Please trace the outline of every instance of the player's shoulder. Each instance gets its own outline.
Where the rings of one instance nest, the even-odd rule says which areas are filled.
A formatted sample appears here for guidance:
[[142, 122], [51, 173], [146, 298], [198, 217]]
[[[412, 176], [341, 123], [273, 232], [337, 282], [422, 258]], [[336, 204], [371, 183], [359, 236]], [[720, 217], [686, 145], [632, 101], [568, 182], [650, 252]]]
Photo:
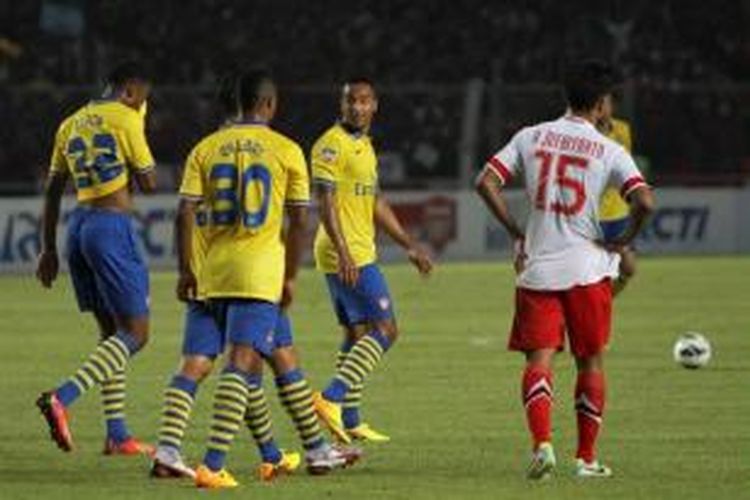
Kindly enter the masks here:
[[266, 127], [266, 132], [269, 137], [274, 143], [275, 147], [277, 147], [280, 151], [285, 152], [294, 152], [301, 151], [301, 148], [297, 141], [286, 135], [272, 128]]
[[320, 134], [315, 142], [315, 147], [340, 147], [342, 140], [346, 138], [346, 133], [337, 123], [328, 128], [321, 134]]

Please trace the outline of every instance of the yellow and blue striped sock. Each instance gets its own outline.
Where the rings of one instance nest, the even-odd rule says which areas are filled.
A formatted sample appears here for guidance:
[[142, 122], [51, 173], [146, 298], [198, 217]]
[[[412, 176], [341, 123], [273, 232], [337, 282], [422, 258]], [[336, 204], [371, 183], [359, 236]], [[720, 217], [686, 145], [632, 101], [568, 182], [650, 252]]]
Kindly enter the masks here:
[[[355, 428], [361, 424], [360, 413], [360, 407], [364, 385], [361, 383], [350, 388], [345, 395], [342, 405], [342, 419], [345, 429], [351, 429]], [[337, 372], [342, 366], [348, 354], [351, 350], [355, 342], [351, 340], [347, 339], [342, 344], [337, 354], [336, 368]]]
[[261, 375], [251, 375], [246, 377], [249, 390], [247, 409], [245, 413], [245, 424], [250, 431], [258, 447], [262, 461], [275, 464], [279, 462], [282, 458], [282, 454], [277, 445], [274, 438], [270, 410], [268, 404], [262, 385], [262, 379]]
[[177, 375], [172, 378], [170, 385], [165, 389], [164, 394], [161, 424], [158, 437], [158, 446], [163, 447], [170, 447], [180, 451], [182, 445], [183, 437], [188, 424], [198, 387], [198, 383], [190, 378], [183, 375]]
[[280, 399], [293, 421], [303, 446], [307, 450], [316, 449], [325, 442], [313, 405], [312, 391], [301, 370], [295, 369], [275, 378]]
[[130, 357], [140, 349], [141, 345], [131, 333], [119, 332], [100, 343], [96, 349], [70, 379], [65, 382], [54, 392], [63, 405], [67, 407], [93, 386], [102, 384], [112, 378], [114, 374], [124, 370]]
[[117, 443], [121, 443], [128, 439], [130, 435], [126, 425], [125, 418], [126, 375], [124, 370], [119, 370], [110, 378], [104, 381], [101, 385], [101, 395], [102, 399], [104, 416], [106, 425], [107, 437]]
[[207, 450], [203, 462], [210, 470], [217, 471], [223, 468], [227, 453], [243, 421], [247, 408], [249, 389], [246, 379], [247, 374], [231, 366], [227, 366], [219, 378], [215, 392], [212, 421], [210, 429]]
[[343, 402], [347, 393], [355, 387], [362, 384], [367, 376], [374, 370], [391, 344], [390, 340], [381, 332], [374, 330], [363, 337], [354, 345], [333, 379], [323, 393], [325, 399], [335, 402]]

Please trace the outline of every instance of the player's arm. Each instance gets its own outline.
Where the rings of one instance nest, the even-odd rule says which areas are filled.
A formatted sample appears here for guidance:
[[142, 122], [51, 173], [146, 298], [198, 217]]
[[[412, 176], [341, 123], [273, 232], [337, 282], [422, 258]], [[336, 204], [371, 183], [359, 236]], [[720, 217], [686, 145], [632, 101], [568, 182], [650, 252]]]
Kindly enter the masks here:
[[293, 298], [294, 285], [304, 250], [305, 237], [308, 221], [308, 206], [300, 204], [298, 205], [288, 205], [286, 211], [288, 222], [285, 238], [285, 265], [284, 286], [281, 304], [282, 309], [290, 305]]
[[334, 246], [338, 259], [338, 276], [345, 285], [352, 287], [357, 283], [359, 271], [351, 255], [342, 230], [337, 208], [336, 192], [338, 177], [344, 165], [341, 148], [335, 139], [324, 136], [313, 146], [312, 155], [312, 171], [314, 191], [319, 210], [319, 217], [325, 231]]
[[338, 257], [338, 273], [339, 277], [345, 285], [352, 287], [357, 283], [359, 272], [354, 260], [351, 255], [342, 231], [336, 204], [335, 185], [324, 182], [316, 181], [314, 184], [315, 193], [319, 211], [319, 217], [326, 233], [333, 244]]
[[57, 238], [57, 227], [59, 219], [61, 202], [69, 176], [68, 170], [63, 169], [51, 171], [46, 181], [42, 219], [41, 250], [38, 259], [36, 275], [44, 287], [49, 288], [57, 276], [59, 268], [59, 261], [56, 242]]
[[622, 234], [605, 246], [609, 251], [621, 252], [632, 243], [644, 226], [655, 207], [655, 198], [651, 189], [642, 176], [630, 154], [623, 149], [614, 156], [610, 184], [619, 188], [621, 196], [630, 204], [629, 224]]
[[377, 195], [374, 216], [376, 225], [384, 230], [386, 234], [404, 249], [407, 253], [408, 258], [421, 274], [427, 275], [431, 272], [433, 265], [432, 259], [426, 250], [414, 240], [411, 236], [403, 227], [396, 216], [387, 200], [383, 196]]
[[308, 219], [308, 210], [310, 199], [309, 177], [303, 151], [296, 145], [289, 150], [286, 160], [286, 165], [288, 169], [287, 184], [285, 195], [285, 209], [288, 221], [285, 237], [285, 271], [281, 302], [282, 309], [288, 307], [293, 299], [294, 286], [304, 248]]
[[195, 298], [197, 293], [197, 279], [191, 267], [191, 260], [193, 248], [192, 239], [198, 206], [202, 202], [204, 194], [203, 181], [201, 171], [200, 151], [197, 146], [191, 152], [186, 162], [179, 191], [180, 197], [175, 224], [178, 267], [178, 281], [176, 291], [179, 300], [186, 301]]
[[524, 232], [509, 210], [504, 196], [502, 192], [502, 181], [490, 168], [485, 168], [478, 178], [476, 184], [476, 191], [487, 207], [493, 215], [504, 227], [514, 242], [513, 246], [514, 256], [514, 266], [519, 273], [522, 270], [526, 256], [524, 252]]
[[127, 144], [125, 148], [127, 162], [132, 171], [135, 182], [141, 192], [145, 194], [151, 194], [155, 192], [157, 188], [157, 183], [155, 167], [155, 162], [151, 152], [146, 138], [143, 120], [139, 117], [128, 122], [126, 130], [126, 138]]
[[197, 280], [191, 266], [192, 244], [192, 237], [195, 223], [196, 211], [199, 201], [191, 198], [183, 197], [179, 202], [175, 225], [178, 267], [178, 271], [177, 296], [179, 300], [184, 301], [190, 300], [196, 298], [197, 288]]

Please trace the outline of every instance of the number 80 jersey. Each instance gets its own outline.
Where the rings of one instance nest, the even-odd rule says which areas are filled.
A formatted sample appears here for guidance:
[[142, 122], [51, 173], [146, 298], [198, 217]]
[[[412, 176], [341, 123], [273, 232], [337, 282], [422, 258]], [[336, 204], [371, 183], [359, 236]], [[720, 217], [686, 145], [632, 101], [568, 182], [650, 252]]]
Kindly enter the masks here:
[[516, 134], [508, 144], [487, 162], [484, 170], [497, 176], [504, 185], [515, 176], [523, 177], [527, 194], [532, 206], [526, 230], [525, 248], [528, 258], [524, 271], [517, 277], [518, 286], [538, 290], [565, 290], [575, 286], [595, 283], [606, 277], [616, 277], [620, 257], [605, 250], [595, 242], [603, 239], [599, 223], [598, 205], [606, 187], [615, 187], [625, 199], [635, 189], [643, 186], [645, 182], [630, 155], [624, 148], [602, 134], [589, 122], [573, 115], [567, 115], [559, 119], [525, 128]]
[[142, 173], [154, 168], [154, 161], [146, 140], [144, 128], [144, 116], [137, 111], [117, 101], [105, 100], [90, 102], [64, 120], [57, 131], [50, 167], [52, 173], [69, 170], [75, 186], [78, 201], [86, 201], [106, 196], [119, 190], [127, 185], [129, 177], [129, 168]]
[[180, 189], [181, 197], [201, 202], [203, 210], [197, 221], [206, 240], [205, 259], [197, 276], [199, 283], [207, 298], [247, 298], [276, 302], [280, 299], [285, 263], [285, 249], [281, 238], [285, 205], [309, 205], [309, 179], [305, 160], [301, 148], [293, 141], [262, 124], [250, 123], [238, 123], [223, 128], [203, 139], [192, 151], [187, 160]]

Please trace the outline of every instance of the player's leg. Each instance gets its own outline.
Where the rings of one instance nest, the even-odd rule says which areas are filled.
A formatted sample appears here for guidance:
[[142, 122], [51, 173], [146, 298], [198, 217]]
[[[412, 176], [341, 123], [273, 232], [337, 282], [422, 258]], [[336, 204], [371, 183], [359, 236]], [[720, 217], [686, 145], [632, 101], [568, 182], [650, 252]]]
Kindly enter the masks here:
[[[126, 384], [126, 371], [124, 368], [115, 373], [101, 384], [100, 391], [106, 428], [106, 433], [103, 451], [104, 455], [124, 455], [149, 454], [153, 452], [153, 447], [133, 437], [127, 427], [125, 416]], [[117, 324], [113, 315], [107, 309], [99, 308], [92, 311], [99, 327], [101, 343], [117, 333]]]
[[[351, 387], [347, 393], [342, 404], [342, 422], [344, 427], [347, 431], [355, 428], [361, 425], [360, 409], [364, 385], [361, 383]], [[338, 371], [342, 366], [347, 356], [351, 351], [352, 347], [361, 339], [362, 339], [371, 328], [369, 324], [363, 323], [351, 325], [342, 325], [343, 336], [343, 340], [337, 355], [335, 370]]]
[[151, 476], [160, 478], [179, 477], [195, 477], [195, 471], [186, 465], [181, 455], [182, 443], [200, 384], [212, 371], [215, 357], [223, 352], [225, 344], [223, 332], [219, 328], [208, 306], [200, 302], [190, 302], [186, 308], [181, 364], [164, 392], [158, 443], [151, 470]]
[[[309, 385], [299, 364], [298, 356], [294, 347], [291, 324], [286, 314], [281, 314], [274, 333], [275, 339], [275, 348], [270, 359], [276, 378], [276, 383], [280, 400], [292, 419], [304, 448], [308, 471], [313, 474], [327, 473], [336, 467], [350, 465], [361, 457], [361, 451], [353, 448], [331, 447], [324, 438], [313, 406], [313, 395]], [[276, 470], [290, 467], [282, 464]]]
[[265, 301], [235, 300], [222, 301], [226, 306], [226, 327], [230, 348], [227, 363], [219, 378], [214, 397], [213, 413], [207, 449], [202, 463], [196, 471], [196, 485], [200, 487], [215, 488], [227, 488], [237, 486], [237, 482], [224, 468], [227, 453], [236, 434], [246, 417], [246, 413], [251, 412], [254, 419], [263, 419], [267, 417], [259, 398], [264, 397], [261, 379], [263, 355], [270, 355], [273, 336], [268, 334], [274, 329], [278, 315], [278, 306]]
[[606, 391], [603, 364], [603, 353], [609, 339], [611, 325], [612, 285], [608, 279], [599, 283], [575, 288], [565, 293], [565, 314], [569, 332], [571, 350], [576, 359], [578, 375], [575, 390], [575, 404], [578, 432], [578, 445], [576, 455], [576, 475], [583, 477], [606, 477], [611, 475], [611, 470], [596, 459], [596, 444], [604, 413]]
[[557, 465], [551, 442], [551, 418], [553, 399], [553, 377], [552, 362], [555, 354], [563, 345], [563, 312], [558, 294], [554, 292], [545, 292], [517, 289], [515, 316], [509, 342], [509, 349], [523, 352], [527, 360], [522, 377], [521, 392], [528, 426], [532, 440], [532, 459], [526, 473], [530, 479], [545, 479]]
[[100, 385], [124, 370], [130, 357], [139, 351], [145, 343], [148, 336], [148, 278], [146, 268], [135, 246], [135, 238], [129, 217], [122, 214], [88, 211], [82, 211], [73, 219], [69, 236], [69, 264], [79, 306], [82, 311], [107, 310], [112, 312], [118, 332], [104, 340], [73, 375], [54, 391], [44, 393], [37, 399], [37, 404], [48, 423], [53, 438], [61, 449], [69, 452], [72, 448], [72, 439], [67, 422], [67, 408], [94, 385]]
[[344, 401], [348, 392], [354, 387], [363, 384], [368, 375], [374, 370], [399, 335], [393, 311], [393, 306], [386, 282], [376, 265], [369, 265], [361, 268], [358, 282], [354, 288], [344, 290], [340, 289], [340, 301], [346, 310], [349, 324], [356, 324], [366, 322], [374, 327], [358, 340], [353, 346], [333, 378], [321, 395], [316, 398], [316, 410], [323, 421], [336, 436], [345, 442], [349, 441], [350, 437], [343, 427], [340, 406]]

